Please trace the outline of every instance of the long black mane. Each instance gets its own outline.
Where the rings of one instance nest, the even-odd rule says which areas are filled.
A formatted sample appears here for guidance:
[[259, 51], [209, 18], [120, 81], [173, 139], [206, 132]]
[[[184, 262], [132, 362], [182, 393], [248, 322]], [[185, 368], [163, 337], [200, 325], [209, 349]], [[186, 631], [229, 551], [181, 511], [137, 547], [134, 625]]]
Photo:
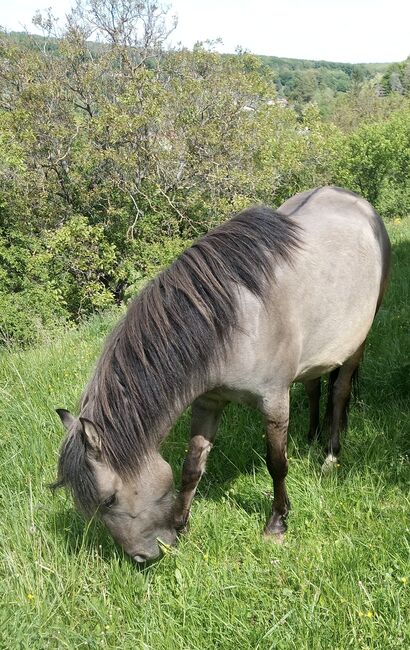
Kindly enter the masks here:
[[[101, 431], [102, 452], [105, 460], [122, 476], [137, 472], [151, 450], [157, 446], [168, 416], [174, 415], [176, 403], [184, 405], [192, 392], [192, 386], [206, 385], [207, 373], [212, 363], [222, 357], [238, 324], [238, 285], [244, 286], [263, 301], [267, 284], [273, 281], [275, 265], [280, 259], [291, 263], [293, 251], [299, 246], [298, 227], [289, 217], [279, 214], [264, 206], [255, 206], [240, 213], [205, 235], [178, 257], [173, 264], [149, 283], [130, 305], [126, 314], [111, 334], [82, 400], [82, 415], [92, 420]], [[64, 480], [64, 446], [60, 461], [60, 474]]]

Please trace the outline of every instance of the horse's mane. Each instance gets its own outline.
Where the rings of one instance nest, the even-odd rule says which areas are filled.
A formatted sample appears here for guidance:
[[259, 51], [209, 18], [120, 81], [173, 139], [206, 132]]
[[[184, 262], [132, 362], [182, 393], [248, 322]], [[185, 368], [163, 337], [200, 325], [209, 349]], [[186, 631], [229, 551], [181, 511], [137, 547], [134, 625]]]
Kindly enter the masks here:
[[256, 206], [243, 211], [206, 234], [177, 258], [174, 263], [151, 281], [131, 303], [125, 316], [111, 334], [91, 380], [83, 395], [82, 414], [93, 421], [101, 431], [102, 452], [106, 461], [122, 476], [137, 472], [151, 451], [159, 442], [159, 427], [166, 423], [166, 414], [174, 414], [176, 401], [184, 404], [194, 384], [202, 380], [205, 387], [207, 374], [212, 362], [216, 362], [226, 350], [233, 331], [238, 324], [238, 285], [244, 286], [263, 301], [267, 282], [272, 282], [276, 263], [280, 260], [291, 262], [293, 251], [299, 246], [298, 227], [289, 217], [279, 214], [264, 206]]

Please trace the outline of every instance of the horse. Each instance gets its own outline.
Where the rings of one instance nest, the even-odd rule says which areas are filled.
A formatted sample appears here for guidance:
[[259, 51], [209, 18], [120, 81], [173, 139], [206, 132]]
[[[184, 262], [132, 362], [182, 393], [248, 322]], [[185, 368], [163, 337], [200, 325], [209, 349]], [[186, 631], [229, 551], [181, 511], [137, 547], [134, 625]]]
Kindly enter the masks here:
[[[326, 186], [307, 191], [290, 198], [276, 211], [264, 206], [249, 207], [204, 235], [155, 278], [131, 302], [126, 313], [107, 340], [90, 381], [81, 398], [79, 418], [62, 408], [57, 411], [67, 432], [60, 450], [56, 486], [69, 488], [77, 508], [90, 518], [97, 514], [126, 553], [140, 564], [160, 557], [162, 544], [174, 545], [179, 531], [187, 524], [193, 498], [204, 469], [225, 404], [233, 400], [259, 409], [266, 419], [267, 467], [273, 482], [272, 511], [264, 532], [270, 539], [283, 540], [290, 506], [285, 484], [288, 469], [287, 442], [290, 385], [300, 381], [307, 389], [310, 411], [309, 439], [319, 435], [320, 376], [330, 373], [326, 417], [330, 431], [325, 466], [335, 464], [340, 448], [340, 435], [347, 425], [347, 413], [353, 379], [362, 358], [365, 341], [389, 280], [390, 242], [381, 218], [364, 198], [341, 188]], [[191, 438], [183, 466], [181, 491], [175, 496], [171, 466], [160, 455], [160, 444], [184, 409], [192, 404]]]

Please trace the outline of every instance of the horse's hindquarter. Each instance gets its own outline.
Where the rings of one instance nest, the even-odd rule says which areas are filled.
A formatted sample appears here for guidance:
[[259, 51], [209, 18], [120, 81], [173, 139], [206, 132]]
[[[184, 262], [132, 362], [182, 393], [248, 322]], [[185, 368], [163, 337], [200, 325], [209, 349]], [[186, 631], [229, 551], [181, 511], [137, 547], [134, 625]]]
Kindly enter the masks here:
[[241, 330], [237, 333], [223, 383], [237, 390], [261, 397], [269, 391], [283, 388], [293, 381], [314, 378], [340, 365], [354, 353], [365, 339], [373, 321], [380, 292], [383, 262], [380, 242], [380, 224], [369, 204], [355, 195], [331, 188], [324, 188], [295, 210], [294, 197], [288, 213], [286, 204], [279, 210], [285, 214], [293, 212], [292, 217], [302, 228], [300, 249], [294, 253], [292, 266], [282, 262], [276, 267], [276, 280], [271, 284], [266, 310], [255, 297], [244, 291], [240, 293], [241, 315]]

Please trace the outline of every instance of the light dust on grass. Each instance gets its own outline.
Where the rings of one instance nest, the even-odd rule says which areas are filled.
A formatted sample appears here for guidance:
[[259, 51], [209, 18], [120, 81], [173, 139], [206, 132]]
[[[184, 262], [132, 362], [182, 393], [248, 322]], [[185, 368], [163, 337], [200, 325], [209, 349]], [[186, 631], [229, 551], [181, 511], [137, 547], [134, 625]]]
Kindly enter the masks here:
[[[371, 334], [361, 374], [361, 396], [352, 409], [349, 429], [338, 468], [328, 475], [322, 475], [323, 452], [320, 446], [307, 447], [307, 401], [300, 387], [292, 388], [292, 417], [290, 427], [288, 488], [292, 504], [287, 537], [282, 546], [264, 543], [261, 533], [270, 506], [271, 482], [265, 467], [263, 427], [260, 415], [233, 405], [227, 410], [193, 509], [189, 532], [175, 549], [166, 550], [163, 560], [143, 571], [136, 569], [95, 520], [85, 524], [63, 492], [53, 496], [45, 486], [54, 479], [59, 444], [63, 433], [54, 409], [61, 406], [74, 410], [106, 334], [116, 317], [98, 318], [82, 329], [34, 351], [2, 353], [0, 371], [0, 498], [1, 504], [0, 649], [115, 648], [119, 650], [200, 650], [207, 648], [297, 649], [394, 648], [410, 647], [409, 388], [410, 218], [389, 225], [394, 246], [392, 283], [384, 305]], [[163, 449], [178, 478], [188, 435], [189, 414], [183, 414]]]

